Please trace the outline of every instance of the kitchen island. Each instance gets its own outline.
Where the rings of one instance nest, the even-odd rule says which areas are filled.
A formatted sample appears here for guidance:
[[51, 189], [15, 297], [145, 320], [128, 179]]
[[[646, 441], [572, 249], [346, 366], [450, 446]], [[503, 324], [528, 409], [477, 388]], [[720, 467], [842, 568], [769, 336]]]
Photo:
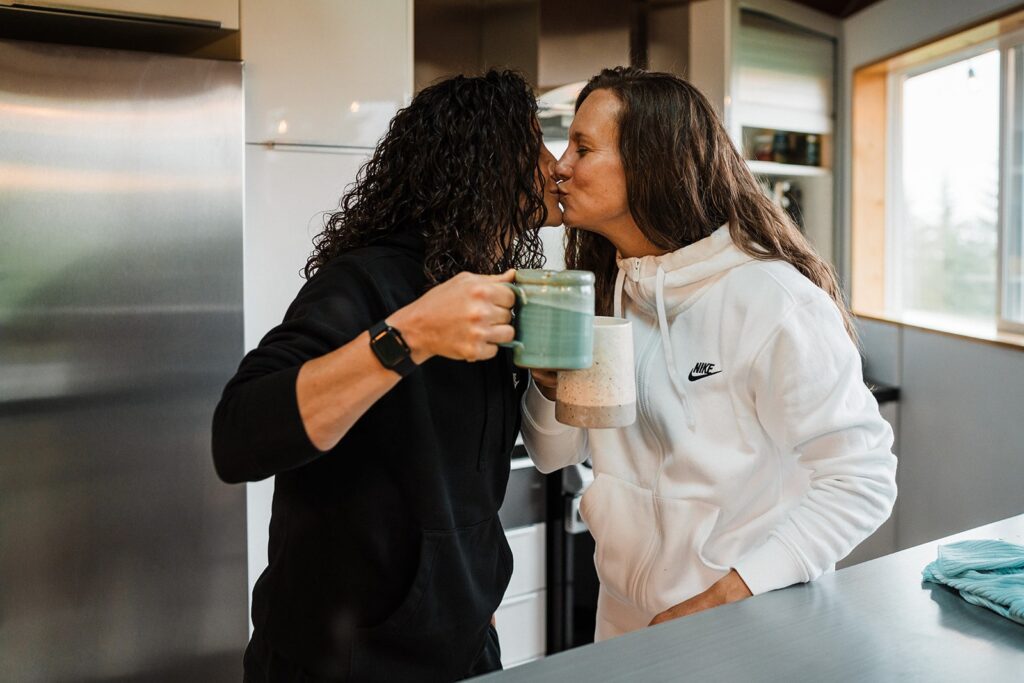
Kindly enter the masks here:
[[947, 587], [921, 582], [921, 569], [936, 557], [936, 546], [958, 540], [996, 538], [1024, 545], [1024, 514], [825, 575], [814, 582], [768, 593], [603, 642], [560, 653], [516, 668], [477, 679], [497, 682], [532, 681], [668, 681], [685, 680], [722, 682], [737, 681], [1024, 681], [1024, 626], [968, 602]]

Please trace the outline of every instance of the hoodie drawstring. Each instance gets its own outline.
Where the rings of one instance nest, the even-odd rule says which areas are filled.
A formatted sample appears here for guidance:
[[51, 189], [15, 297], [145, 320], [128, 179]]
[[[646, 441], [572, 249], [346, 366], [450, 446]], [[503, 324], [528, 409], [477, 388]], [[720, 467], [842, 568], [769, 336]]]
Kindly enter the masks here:
[[[670, 379], [680, 399], [687, 425], [691, 430], [695, 428], [696, 423], [694, 414], [690, 407], [686, 393], [678, 374], [673, 354], [665, 305], [664, 284], [666, 275], [664, 270], [660, 264], [657, 269], [655, 290], [657, 311], [663, 351]], [[621, 294], [619, 287], [623, 277], [623, 271], [620, 269], [617, 289], [619, 294], [616, 298], [616, 307], [619, 308], [619, 298]]]
[[625, 271], [621, 268], [619, 268], [614, 289], [613, 310], [613, 315], [617, 318], [622, 318], [622, 296], [624, 287]]

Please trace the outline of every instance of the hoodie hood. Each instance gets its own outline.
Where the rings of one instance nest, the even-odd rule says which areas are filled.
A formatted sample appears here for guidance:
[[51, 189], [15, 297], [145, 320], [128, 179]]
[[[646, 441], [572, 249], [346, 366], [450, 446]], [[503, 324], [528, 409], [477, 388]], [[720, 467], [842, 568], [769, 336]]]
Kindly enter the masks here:
[[648, 256], [616, 259], [619, 268], [614, 293], [614, 315], [622, 318], [622, 297], [624, 291], [643, 310], [657, 316], [662, 340], [662, 349], [671, 381], [680, 399], [689, 428], [694, 429], [697, 423], [674, 359], [668, 316], [677, 314], [697, 298], [700, 293], [731, 269], [754, 259], [733, 244], [727, 223], [717, 229], [708, 237], [676, 251], [659, 256]]
[[667, 314], [675, 315], [704, 289], [732, 268], [754, 259], [736, 246], [731, 239], [728, 224], [724, 224], [714, 231], [710, 236], [683, 248], [660, 256], [649, 256], [617, 259], [619, 270], [614, 300], [617, 317], [621, 315], [621, 299], [623, 291], [642, 309], [651, 314], [656, 314], [659, 285], [659, 271], [663, 272], [661, 281]]

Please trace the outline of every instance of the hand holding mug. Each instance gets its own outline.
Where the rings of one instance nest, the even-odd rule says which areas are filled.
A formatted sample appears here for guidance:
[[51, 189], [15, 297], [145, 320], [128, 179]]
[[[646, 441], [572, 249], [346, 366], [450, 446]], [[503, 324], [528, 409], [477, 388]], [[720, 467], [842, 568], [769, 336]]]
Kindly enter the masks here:
[[521, 368], [576, 369], [589, 368], [592, 362], [594, 303], [594, 273], [587, 271], [519, 270], [514, 281], [501, 283], [515, 295], [515, 338], [499, 345], [513, 348], [513, 362]]
[[507, 286], [514, 281], [516, 271], [510, 270], [500, 275], [481, 275], [463, 272], [428, 291], [417, 300], [388, 317], [388, 323], [399, 330], [412, 352], [413, 361], [420, 363], [435, 355], [457, 360], [475, 361], [493, 358], [497, 353], [499, 344], [511, 342], [515, 336], [511, 308], [516, 304], [516, 296]]

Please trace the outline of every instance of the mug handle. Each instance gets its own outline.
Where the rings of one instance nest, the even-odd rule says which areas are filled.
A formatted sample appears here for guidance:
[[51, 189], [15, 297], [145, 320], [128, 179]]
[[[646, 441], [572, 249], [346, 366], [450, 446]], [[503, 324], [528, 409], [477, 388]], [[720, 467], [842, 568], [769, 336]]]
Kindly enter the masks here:
[[[511, 310], [513, 315], [512, 324], [515, 329], [517, 338], [519, 335], [519, 327], [517, 322], [519, 314], [522, 308], [527, 302], [527, 298], [523, 289], [514, 283], [503, 282], [497, 284], [510, 288], [516, 296], [516, 302]], [[518, 338], [510, 342], [497, 343], [498, 347], [511, 348], [522, 348], [524, 345]]]

